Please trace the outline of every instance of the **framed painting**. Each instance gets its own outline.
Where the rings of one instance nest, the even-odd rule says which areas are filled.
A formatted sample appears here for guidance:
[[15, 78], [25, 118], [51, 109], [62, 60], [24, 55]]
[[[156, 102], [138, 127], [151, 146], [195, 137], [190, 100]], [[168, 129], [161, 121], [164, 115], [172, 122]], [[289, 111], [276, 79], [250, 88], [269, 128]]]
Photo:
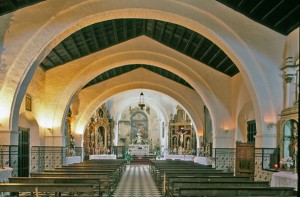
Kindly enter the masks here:
[[30, 95], [26, 95], [25, 102], [25, 109], [28, 111], [32, 111], [32, 99]]

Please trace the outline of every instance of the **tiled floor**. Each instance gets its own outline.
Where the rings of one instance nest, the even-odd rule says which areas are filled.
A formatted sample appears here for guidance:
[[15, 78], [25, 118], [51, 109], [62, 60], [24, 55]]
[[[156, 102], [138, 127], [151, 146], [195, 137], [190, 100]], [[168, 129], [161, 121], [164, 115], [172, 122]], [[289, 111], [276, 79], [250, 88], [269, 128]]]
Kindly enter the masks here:
[[152, 178], [148, 169], [150, 167], [147, 165], [128, 165], [126, 170], [123, 175], [113, 195], [113, 197], [160, 197], [162, 196], [160, 192], [156, 186]]

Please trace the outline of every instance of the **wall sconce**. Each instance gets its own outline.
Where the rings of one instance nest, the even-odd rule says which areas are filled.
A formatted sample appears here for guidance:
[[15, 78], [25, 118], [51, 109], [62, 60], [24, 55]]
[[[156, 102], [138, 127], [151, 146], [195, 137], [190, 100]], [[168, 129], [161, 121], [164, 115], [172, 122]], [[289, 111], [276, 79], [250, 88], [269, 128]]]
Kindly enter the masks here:
[[47, 129], [51, 134], [53, 130], [52, 128], [47, 128]]
[[269, 130], [273, 128], [276, 124], [274, 123], [268, 123], [267, 126], [268, 131]]

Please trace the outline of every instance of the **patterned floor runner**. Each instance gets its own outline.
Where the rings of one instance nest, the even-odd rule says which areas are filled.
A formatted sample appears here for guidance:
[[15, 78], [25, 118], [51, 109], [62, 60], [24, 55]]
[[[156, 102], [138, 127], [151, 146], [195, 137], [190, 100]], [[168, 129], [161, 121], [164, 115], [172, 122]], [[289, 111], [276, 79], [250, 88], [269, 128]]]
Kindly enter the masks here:
[[148, 165], [128, 165], [126, 170], [123, 175], [113, 195], [113, 197], [160, 197], [162, 196], [160, 192], [156, 186], [150, 174]]

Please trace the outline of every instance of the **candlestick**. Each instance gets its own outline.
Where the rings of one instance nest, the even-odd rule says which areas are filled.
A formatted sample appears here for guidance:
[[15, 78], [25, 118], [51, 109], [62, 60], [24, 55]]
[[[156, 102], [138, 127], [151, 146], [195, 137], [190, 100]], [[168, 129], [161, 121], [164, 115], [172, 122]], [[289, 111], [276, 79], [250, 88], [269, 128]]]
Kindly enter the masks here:
[[274, 168], [277, 172], [278, 168], [278, 164], [275, 164], [274, 167]]

